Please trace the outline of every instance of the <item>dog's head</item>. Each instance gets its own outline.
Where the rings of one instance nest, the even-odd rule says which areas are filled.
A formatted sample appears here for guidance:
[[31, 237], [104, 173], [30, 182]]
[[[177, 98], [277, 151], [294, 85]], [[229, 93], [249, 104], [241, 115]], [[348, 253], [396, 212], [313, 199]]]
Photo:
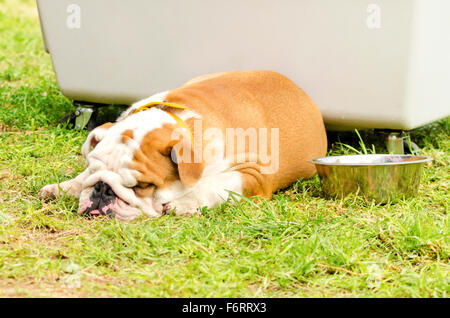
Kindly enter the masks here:
[[131, 220], [142, 213], [152, 216], [159, 216], [165, 212], [165, 208], [172, 200], [185, 194], [189, 191], [189, 187], [196, 183], [202, 174], [202, 164], [177, 162], [177, 155], [181, 151], [173, 151], [181, 148], [190, 141], [184, 129], [180, 129], [175, 119], [169, 113], [156, 108], [128, 116], [114, 124], [106, 124], [97, 128], [90, 133], [82, 148], [82, 152], [86, 159], [87, 167], [80, 197], [79, 213], [90, 216], [105, 215], [123, 220]]

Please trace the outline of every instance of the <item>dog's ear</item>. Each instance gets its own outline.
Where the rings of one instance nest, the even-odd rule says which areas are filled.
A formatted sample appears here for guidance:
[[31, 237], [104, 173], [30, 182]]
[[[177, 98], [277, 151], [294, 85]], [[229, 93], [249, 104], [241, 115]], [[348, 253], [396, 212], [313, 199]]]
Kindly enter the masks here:
[[185, 185], [185, 186], [190, 187], [196, 184], [201, 177], [203, 173], [204, 168], [204, 164], [202, 163], [183, 163], [183, 162], [178, 164], [178, 170], [181, 182]]
[[178, 138], [172, 139], [170, 146], [170, 155], [173, 162], [177, 164], [178, 169], [178, 173], [181, 181], [185, 186], [190, 187], [196, 184], [201, 177], [203, 173], [205, 166], [201, 156], [198, 155], [202, 150], [200, 145], [195, 150], [193, 140], [188, 134], [184, 134]]
[[96, 128], [90, 132], [86, 140], [83, 145], [81, 150], [84, 157], [85, 159], [89, 153], [105, 136], [109, 128], [110, 128], [115, 125], [112, 123], [106, 123]]

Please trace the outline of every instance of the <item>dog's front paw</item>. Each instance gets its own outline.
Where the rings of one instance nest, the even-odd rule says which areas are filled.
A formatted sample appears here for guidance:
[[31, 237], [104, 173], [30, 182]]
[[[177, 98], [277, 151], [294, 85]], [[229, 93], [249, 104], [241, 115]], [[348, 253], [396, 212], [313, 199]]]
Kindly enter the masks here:
[[176, 201], [176, 200], [164, 205], [164, 214], [168, 214], [173, 213], [176, 215], [184, 215], [186, 216], [201, 215], [200, 209], [199, 205], [198, 205], [193, 202], [184, 202]]
[[40, 190], [38, 195], [40, 199], [53, 199], [57, 197], [59, 193], [59, 189], [58, 184], [50, 184], [45, 186]]

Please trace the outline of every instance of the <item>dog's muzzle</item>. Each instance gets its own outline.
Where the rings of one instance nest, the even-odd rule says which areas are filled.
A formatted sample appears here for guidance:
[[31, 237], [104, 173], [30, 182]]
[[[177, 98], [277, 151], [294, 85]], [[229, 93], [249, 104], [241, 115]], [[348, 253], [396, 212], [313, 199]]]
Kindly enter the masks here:
[[85, 210], [84, 215], [90, 217], [102, 215], [110, 217], [114, 217], [114, 212], [112, 208], [116, 200], [117, 196], [109, 185], [101, 181], [100, 181], [95, 184], [94, 189], [91, 195], [90, 199], [91, 203], [89, 207]]

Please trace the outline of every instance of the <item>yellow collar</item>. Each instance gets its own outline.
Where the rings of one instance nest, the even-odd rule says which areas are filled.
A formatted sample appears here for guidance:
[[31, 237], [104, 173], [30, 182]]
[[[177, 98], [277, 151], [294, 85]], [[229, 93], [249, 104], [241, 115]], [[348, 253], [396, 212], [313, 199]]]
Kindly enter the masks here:
[[[188, 109], [188, 107], [172, 103], [164, 102], [152, 102], [138, 108], [131, 113], [134, 114], [147, 110], [155, 106], [162, 105], [180, 109]], [[166, 110], [162, 110], [171, 116], [178, 124], [181, 128], [183, 128], [187, 130], [190, 136], [192, 144], [193, 144], [193, 135], [188, 125], [178, 116]]]
[[164, 102], [152, 102], [139, 107], [139, 108], [133, 111], [133, 114], [142, 111], [146, 110], [158, 105], [162, 105], [180, 109], [187, 109], [187, 107], [185, 106], [180, 105], [172, 103]]

